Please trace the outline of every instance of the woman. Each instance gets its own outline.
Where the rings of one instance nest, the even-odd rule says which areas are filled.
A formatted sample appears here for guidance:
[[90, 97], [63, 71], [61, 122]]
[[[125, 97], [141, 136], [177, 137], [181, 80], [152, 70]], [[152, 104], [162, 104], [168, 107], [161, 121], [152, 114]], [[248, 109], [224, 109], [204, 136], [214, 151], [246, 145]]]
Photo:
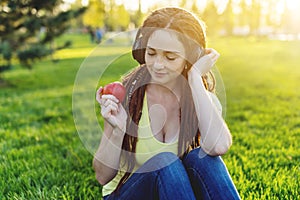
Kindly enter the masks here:
[[220, 156], [227, 152], [231, 144], [231, 135], [221, 115], [219, 103], [214, 93], [214, 78], [210, 70], [220, 55], [213, 49], [206, 49], [204, 24], [188, 11], [178, 8], [163, 8], [155, 11], [147, 17], [137, 34], [132, 52], [133, 56], [141, 65], [124, 77], [123, 82], [127, 91], [127, 98], [122, 102], [112, 95], [100, 95], [102, 88], [97, 91], [97, 100], [101, 107], [101, 113], [104, 119], [104, 132], [98, 149], [95, 155], [93, 164], [96, 174], [96, 178], [103, 187], [103, 195], [105, 200], [118, 199], [234, 199], [240, 199], [224, 164]]

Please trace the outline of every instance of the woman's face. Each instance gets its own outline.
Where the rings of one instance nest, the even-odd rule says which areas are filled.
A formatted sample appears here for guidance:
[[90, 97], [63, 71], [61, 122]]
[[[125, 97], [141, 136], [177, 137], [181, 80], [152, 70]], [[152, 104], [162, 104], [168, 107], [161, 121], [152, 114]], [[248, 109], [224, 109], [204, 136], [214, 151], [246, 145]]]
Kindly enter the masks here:
[[178, 40], [178, 36], [173, 32], [165, 30], [155, 30], [149, 38], [146, 49], [145, 58], [145, 62], [153, 81], [157, 83], [163, 84], [167, 84], [176, 81], [176, 78], [180, 75], [184, 68], [186, 62], [185, 59], [185, 50], [183, 44]]

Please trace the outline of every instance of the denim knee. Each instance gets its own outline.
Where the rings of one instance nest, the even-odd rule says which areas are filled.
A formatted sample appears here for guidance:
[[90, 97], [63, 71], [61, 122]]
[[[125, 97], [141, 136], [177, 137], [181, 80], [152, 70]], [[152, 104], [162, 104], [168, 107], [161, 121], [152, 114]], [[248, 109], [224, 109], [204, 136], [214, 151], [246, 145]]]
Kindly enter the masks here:
[[201, 168], [202, 167], [206, 168], [209, 164], [210, 167], [214, 166], [215, 167], [219, 166], [220, 164], [223, 165], [223, 162], [220, 156], [211, 156], [207, 154], [200, 148], [196, 148], [191, 151], [183, 158], [183, 162], [186, 167], [192, 167], [197, 166], [197, 168]]
[[174, 153], [170, 152], [163, 152], [158, 154], [157, 154], [144, 163], [144, 165], [136, 172], [146, 172], [155, 171], [168, 166], [174, 163], [174, 162], [178, 162], [181, 164], [178, 157]]
[[240, 199], [239, 195], [232, 181], [224, 162], [220, 156], [210, 156], [205, 153], [201, 148], [198, 148], [193, 150], [186, 155], [183, 160], [184, 165], [190, 177], [194, 189], [196, 196], [201, 196], [205, 199], [233, 199], [231, 200]]

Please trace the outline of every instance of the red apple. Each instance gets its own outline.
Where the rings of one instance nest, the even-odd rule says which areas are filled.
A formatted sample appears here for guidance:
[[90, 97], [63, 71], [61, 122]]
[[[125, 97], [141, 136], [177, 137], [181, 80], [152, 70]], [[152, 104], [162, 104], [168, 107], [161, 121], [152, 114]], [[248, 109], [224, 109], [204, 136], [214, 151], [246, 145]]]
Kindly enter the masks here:
[[126, 91], [125, 87], [121, 84], [123, 83], [117, 82], [114, 82], [110, 83], [104, 86], [103, 91], [102, 89], [102, 94], [109, 94], [113, 95], [121, 102], [123, 101], [125, 97]]

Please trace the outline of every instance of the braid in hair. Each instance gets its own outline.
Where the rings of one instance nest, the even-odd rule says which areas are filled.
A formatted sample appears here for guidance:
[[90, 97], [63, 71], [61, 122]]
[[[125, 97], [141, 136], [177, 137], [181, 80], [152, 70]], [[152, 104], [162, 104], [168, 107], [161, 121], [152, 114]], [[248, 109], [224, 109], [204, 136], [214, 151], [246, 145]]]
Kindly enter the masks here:
[[126, 133], [123, 140], [122, 148], [124, 155], [126, 159], [124, 161], [123, 166], [127, 167], [126, 171], [124, 175], [121, 179], [117, 186], [116, 191], [124, 184], [131, 174], [134, 168], [135, 164], [135, 157], [138, 132], [138, 125], [142, 114], [143, 102], [144, 97], [147, 83], [150, 79], [150, 75], [148, 71], [144, 65], [137, 68], [130, 73], [123, 79], [123, 83], [126, 89], [128, 94], [123, 102], [123, 105], [126, 110], [129, 117], [127, 119], [127, 128]]

